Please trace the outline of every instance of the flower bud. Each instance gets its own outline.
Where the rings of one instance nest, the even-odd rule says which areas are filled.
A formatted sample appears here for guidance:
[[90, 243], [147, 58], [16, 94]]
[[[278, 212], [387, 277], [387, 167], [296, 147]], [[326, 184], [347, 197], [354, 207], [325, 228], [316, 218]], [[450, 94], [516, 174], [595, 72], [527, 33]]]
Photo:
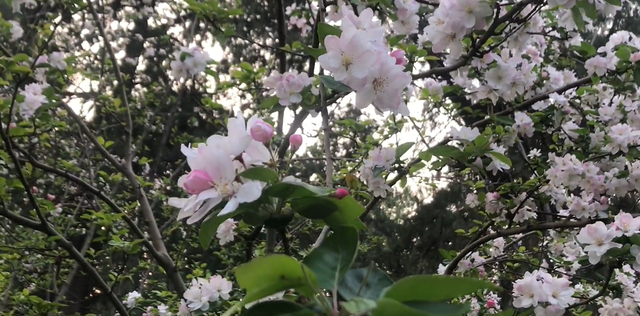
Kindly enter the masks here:
[[31, 189], [32, 193], [36, 194], [39, 193], [39, 189], [35, 186], [34, 185]]
[[194, 195], [211, 188], [213, 181], [209, 174], [204, 171], [198, 170], [192, 170], [186, 177], [183, 184], [184, 189], [190, 194]]
[[602, 196], [600, 199], [600, 204], [604, 205], [608, 205], [608, 201], [609, 202], [607, 197], [606, 196]]
[[406, 58], [405, 57], [405, 51], [401, 50], [396, 50], [392, 52], [391, 51], [390, 56], [395, 58], [396, 60], [396, 65], [405, 66], [408, 62]]
[[303, 140], [302, 135], [298, 134], [293, 134], [295, 135], [291, 135], [289, 139], [291, 151], [295, 152], [301, 147]]
[[258, 119], [250, 129], [250, 133], [252, 138], [256, 141], [263, 143], [267, 143], [273, 138], [274, 134], [274, 129], [271, 125], [267, 123], [262, 120]]
[[488, 299], [485, 305], [485, 308], [489, 309], [494, 308], [497, 306], [495, 301], [490, 299], [489, 301]]
[[338, 199], [342, 199], [350, 194], [349, 193], [345, 188], [338, 188], [335, 193], [335, 197]]
[[55, 196], [50, 194], [47, 194], [46, 199], [50, 201], [51, 201], [55, 200]]
[[17, 127], [17, 124], [13, 122], [9, 124], [9, 129], [13, 129]]

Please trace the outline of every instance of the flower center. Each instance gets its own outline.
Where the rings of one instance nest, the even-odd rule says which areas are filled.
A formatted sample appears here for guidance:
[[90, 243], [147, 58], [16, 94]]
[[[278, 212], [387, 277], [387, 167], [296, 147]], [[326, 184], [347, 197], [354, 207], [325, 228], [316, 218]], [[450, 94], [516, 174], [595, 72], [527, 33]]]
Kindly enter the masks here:
[[389, 85], [386, 77], [377, 77], [373, 80], [372, 84], [374, 89], [377, 93], [380, 93], [384, 91]]
[[345, 69], [349, 70], [348, 69], [353, 63], [353, 59], [351, 55], [347, 54], [343, 54], [342, 57], [342, 66], [346, 68]]

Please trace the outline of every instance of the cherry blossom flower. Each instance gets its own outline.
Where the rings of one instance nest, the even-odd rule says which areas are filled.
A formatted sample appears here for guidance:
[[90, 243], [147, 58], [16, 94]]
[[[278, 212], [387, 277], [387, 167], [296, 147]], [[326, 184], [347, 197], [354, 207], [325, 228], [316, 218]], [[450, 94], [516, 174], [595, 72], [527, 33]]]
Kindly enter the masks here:
[[577, 241], [588, 246], [584, 247], [584, 251], [588, 253], [590, 263], [595, 264], [599, 262], [601, 257], [611, 248], [619, 248], [623, 245], [612, 241], [616, 234], [612, 229], [606, 227], [603, 222], [596, 222], [596, 223], [588, 225], [580, 230], [580, 232], [576, 237]]

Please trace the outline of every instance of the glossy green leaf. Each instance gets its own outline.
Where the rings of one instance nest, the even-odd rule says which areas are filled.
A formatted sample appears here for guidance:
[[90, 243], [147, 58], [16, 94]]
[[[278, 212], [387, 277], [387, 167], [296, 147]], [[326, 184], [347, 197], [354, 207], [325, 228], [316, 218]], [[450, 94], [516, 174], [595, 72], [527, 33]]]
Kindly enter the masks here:
[[362, 268], [349, 270], [345, 275], [338, 289], [339, 294], [346, 300], [350, 300], [357, 297], [368, 298], [366, 299], [377, 300], [385, 289], [393, 284], [393, 280], [383, 271], [374, 267], [372, 268]]
[[353, 196], [349, 195], [341, 199], [331, 198], [327, 198], [338, 206], [338, 210], [325, 218], [324, 221], [327, 225], [333, 228], [340, 226], [353, 226], [359, 230], [366, 228], [359, 218], [365, 211], [365, 207], [357, 201], [355, 200]]
[[248, 263], [236, 267], [233, 271], [240, 288], [245, 289], [246, 293], [242, 301], [243, 304], [247, 304], [284, 290], [295, 289], [305, 295], [310, 296], [314, 294], [317, 287], [317, 280], [315, 274], [307, 267], [293, 258], [285, 255], [276, 254], [255, 259]]
[[317, 278], [319, 287], [323, 289], [331, 290], [338, 287], [343, 277], [350, 268], [355, 259], [359, 242], [358, 232], [355, 227], [349, 226], [333, 227], [333, 232], [324, 240], [320, 246], [316, 248], [308, 255], [304, 258], [303, 263], [313, 271]]
[[396, 159], [399, 159], [416, 143], [412, 142], [405, 142], [407, 143], [400, 144], [396, 149]]
[[452, 304], [445, 302], [404, 302], [403, 304], [416, 310], [424, 312], [431, 316], [462, 316], [467, 314], [471, 310], [470, 305], [466, 303], [462, 304]]
[[499, 312], [495, 314], [492, 314], [492, 316], [532, 316], [533, 314], [534, 313], [530, 310], [525, 311], [521, 312], [517, 312], [516, 310], [512, 309], [508, 309]]
[[372, 316], [431, 316], [431, 315], [412, 308], [405, 305], [395, 300], [386, 298], [382, 298], [376, 302], [377, 304], [376, 308], [371, 312]]
[[294, 199], [291, 203], [291, 209], [295, 212], [306, 218], [310, 219], [319, 220], [326, 218], [333, 213], [338, 210], [338, 205], [337, 205], [329, 199], [325, 197], [304, 197], [302, 198]]
[[377, 305], [375, 301], [363, 298], [355, 298], [346, 302], [341, 302], [340, 305], [348, 312], [352, 315], [362, 315], [367, 313], [375, 309]]
[[319, 23], [318, 26], [318, 34], [320, 43], [324, 44], [324, 40], [326, 36], [331, 35], [340, 36], [342, 32], [340, 28], [324, 23]]
[[320, 79], [326, 88], [339, 92], [349, 92], [353, 91], [351, 88], [335, 80], [333, 77], [325, 75], [319, 75]]
[[303, 197], [316, 196], [326, 196], [334, 191], [330, 188], [313, 186], [302, 182], [282, 182], [273, 185], [266, 189], [263, 194], [268, 196], [286, 199], [290, 199]]
[[402, 302], [427, 301], [432, 302], [440, 302], [457, 298], [477, 292], [479, 290], [486, 290], [499, 291], [500, 288], [489, 282], [471, 278], [456, 277], [441, 275], [416, 275], [404, 278], [396, 282], [386, 290], [383, 297], [393, 299]]
[[278, 173], [272, 169], [261, 167], [254, 167], [249, 169], [248, 169], [238, 175], [239, 177], [254, 180], [270, 183], [277, 182], [279, 179]]
[[265, 315], [274, 316], [315, 316], [316, 314], [314, 311], [310, 310], [305, 307], [294, 302], [289, 301], [285, 300], [278, 300], [274, 301], [270, 301], [258, 303], [250, 308], [247, 312], [244, 313], [243, 316], [267, 316]]

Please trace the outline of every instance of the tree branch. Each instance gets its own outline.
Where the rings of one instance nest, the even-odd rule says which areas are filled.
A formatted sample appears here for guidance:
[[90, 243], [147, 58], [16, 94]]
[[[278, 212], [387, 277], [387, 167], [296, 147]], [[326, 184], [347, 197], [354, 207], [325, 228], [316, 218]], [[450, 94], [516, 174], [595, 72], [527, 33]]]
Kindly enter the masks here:
[[588, 220], [574, 221], [548, 222], [535, 225], [530, 225], [508, 229], [487, 235], [478, 239], [470, 244], [460, 251], [456, 257], [450, 262], [445, 271], [444, 275], [451, 275], [457, 267], [458, 263], [466, 257], [470, 253], [476, 250], [480, 246], [485, 243], [498, 238], [527, 233], [534, 231], [543, 231], [551, 229], [578, 228], [583, 227], [591, 223], [595, 222], [595, 220], [586, 219]]

